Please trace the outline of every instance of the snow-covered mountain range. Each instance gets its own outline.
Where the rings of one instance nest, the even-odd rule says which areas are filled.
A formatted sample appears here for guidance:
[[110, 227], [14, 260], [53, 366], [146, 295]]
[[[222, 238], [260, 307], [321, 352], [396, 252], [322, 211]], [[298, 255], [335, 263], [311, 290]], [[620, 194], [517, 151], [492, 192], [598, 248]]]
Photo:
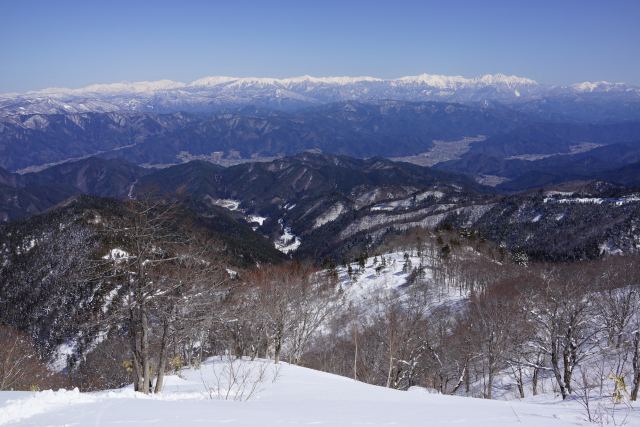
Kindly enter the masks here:
[[480, 76], [470, 79], [459, 76], [444, 76], [424, 74], [394, 79], [381, 79], [370, 77], [331, 77], [319, 78], [305, 76], [283, 79], [263, 78], [206, 77], [188, 84], [166, 80], [152, 82], [120, 83], [90, 86], [79, 89], [53, 88], [21, 94], [13, 93], [0, 95], [0, 116], [23, 114], [64, 114], [86, 112], [134, 111], [163, 113], [180, 111], [207, 112], [250, 105], [287, 110], [339, 101], [389, 99], [413, 101], [431, 101], [473, 103], [488, 101], [511, 103], [532, 98], [581, 94], [593, 94], [603, 96], [640, 98], [640, 88], [622, 83], [588, 82], [565, 86], [542, 85], [531, 79], [500, 74]]

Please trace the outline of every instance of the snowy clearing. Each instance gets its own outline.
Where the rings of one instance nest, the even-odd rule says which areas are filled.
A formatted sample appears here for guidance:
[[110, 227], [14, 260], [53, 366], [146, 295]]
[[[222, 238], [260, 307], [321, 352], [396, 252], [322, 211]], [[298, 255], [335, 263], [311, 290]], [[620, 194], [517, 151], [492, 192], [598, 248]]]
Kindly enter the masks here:
[[[207, 426], [221, 424], [239, 426], [271, 426], [293, 424], [318, 424], [332, 426], [344, 426], [358, 424], [403, 426], [457, 424], [479, 426], [496, 426], [522, 424], [546, 426], [572, 426], [586, 424], [581, 419], [582, 411], [578, 403], [554, 400], [552, 395], [538, 396], [535, 401], [498, 401], [432, 394], [418, 387], [405, 392], [365, 384], [342, 377], [282, 363], [279, 377], [275, 383], [269, 378], [260, 385], [262, 391], [248, 401], [211, 400], [205, 386], [215, 382], [212, 366], [220, 370], [227, 364], [217, 357], [215, 364], [210, 360], [203, 364], [200, 370], [182, 370], [182, 378], [170, 376], [162, 394], [145, 396], [129, 388], [85, 394], [77, 391], [13, 392], [0, 392], [0, 426], [119, 426], [123, 424], [165, 426]], [[629, 426], [640, 423], [640, 415], [637, 411], [628, 416]], [[272, 375], [275, 365], [269, 363], [267, 372]]]
[[301, 244], [301, 239], [293, 234], [290, 227], [286, 227], [283, 223], [281, 219], [278, 221], [284, 232], [279, 241], [275, 242], [275, 248], [284, 253], [289, 253], [295, 251]]
[[[421, 264], [421, 258], [417, 256], [411, 256], [405, 259], [402, 252], [393, 252], [382, 255], [387, 265], [380, 269], [382, 256], [377, 258], [378, 264], [374, 265], [374, 257], [368, 258], [364, 269], [360, 271], [357, 263], [351, 263], [352, 270], [359, 272], [353, 275], [354, 280], [350, 279], [345, 268], [339, 266], [338, 275], [343, 287], [349, 291], [351, 300], [358, 305], [362, 304], [364, 300], [369, 299], [382, 292], [393, 290], [402, 291], [411, 272], [402, 270], [408, 260], [412, 266], [417, 267]], [[467, 296], [461, 294], [455, 289], [448, 289], [434, 286], [430, 293], [431, 299], [436, 306], [446, 305], [452, 308], [459, 309], [463, 307]], [[430, 265], [424, 264], [425, 280], [432, 281], [432, 271]], [[376, 265], [380, 268], [376, 273]]]
[[250, 222], [254, 222], [259, 224], [261, 227], [263, 224], [263, 222], [268, 218], [255, 215], [250, 215], [248, 218]]

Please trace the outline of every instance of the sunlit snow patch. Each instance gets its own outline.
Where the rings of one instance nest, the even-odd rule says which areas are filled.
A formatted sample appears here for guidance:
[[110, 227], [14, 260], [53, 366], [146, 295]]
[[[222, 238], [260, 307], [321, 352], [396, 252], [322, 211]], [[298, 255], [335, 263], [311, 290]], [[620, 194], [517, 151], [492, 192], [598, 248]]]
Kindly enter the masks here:
[[230, 210], [237, 210], [241, 202], [242, 201], [230, 199], [220, 199], [213, 203], [217, 205], [226, 208]]
[[250, 222], [255, 222], [260, 224], [260, 226], [262, 226], [264, 221], [268, 218], [264, 217], [263, 217], [255, 215], [251, 215], [248, 217]]
[[275, 247], [282, 252], [287, 253], [295, 251], [301, 244], [301, 239], [293, 234], [290, 227], [286, 227], [283, 223], [281, 218], [279, 222], [284, 232], [284, 234], [280, 237], [279, 241], [275, 242]]

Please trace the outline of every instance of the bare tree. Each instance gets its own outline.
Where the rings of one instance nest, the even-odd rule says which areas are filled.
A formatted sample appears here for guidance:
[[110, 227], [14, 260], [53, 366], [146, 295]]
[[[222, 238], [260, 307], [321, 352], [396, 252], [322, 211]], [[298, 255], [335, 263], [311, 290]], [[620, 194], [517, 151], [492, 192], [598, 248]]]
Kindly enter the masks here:
[[295, 312], [293, 317], [296, 321], [291, 329], [290, 337], [291, 341], [291, 361], [298, 366], [301, 362], [303, 354], [311, 338], [322, 324], [340, 308], [345, 304], [346, 299], [343, 290], [338, 287], [336, 277], [320, 271], [311, 270], [306, 272], [300, 284], [300, 288], [297, 294], [298, 299], [294, 302], [292, 307]]
[[279, 362], [284, 345], [291, 337], [293, 331], [299, 323], [306, 321], [299, 316], [304, 314], [312, 317], [305, 319], [309, 322], [298, 337], [298, 347], [303, 349], [308, 339], [309, 328], [317, 328], [318, 317], [323, 317], [322, 310], [317, 310], [315, 315], [302, 312], [300, 306], [305, 299], [305, 290], [309, 285], [309, 272], [298, 264], [294, 263], [289, 265], [263, 266], [252, 272], [247, 278], [244, 293], [250, 300], [255, 316], [259, 317], [258, 322], [264, 322], [264, 330], [269, 346], [274, 352], [274, 359], [276, 364]]
[[128, 331], [135, 389], [146, 394], [150, 392], [152, 373], [152, 355], [150, 349], [150, 340], [153, 327], [159, 324], [162, 330], [159, 353], [155, 357], [160, 365], [156, 391], [161, 390], [169, 340], [175, 329], [175, 323], [179, 320], [192, 322], [209, 314], [219, 288], [229, 276], [222, 274], [219, 245], [189, 230], [189, 223], [185, 220], [180, 199], [148, 190], [127, 201], [122, 217], [106, 225], [105, 232], [111, 241], [110, 249], [97, 263], [93, 279], [105, 282], [105, 287], [116, 294], [111, 301], [105, 301], [105, 310], [97, 312], [91, 323], [100, 329], [123, 328]]
[[529, 310], [537, 327], [537, 333], [533, 341], [538, 348], [544, 351], [549, 358], [556, 382], [564, 400], [572, 391], [572, 377], [575, 367], [594, 353], [597, 342], [596, 337], [599, 329], [594, 320], [593, 311], [594, 307], [588, 295], [592, 278], [583, 266], [575, 266], [553, 267], [541, 273], [542, 289], [528, 296], [531, 304]]
[[50, 372], [40, 358], [33, 344], [26, 335], [14, 330], [9, 327], [0, 325], [0, 391], [7, 390], [25, 390], [57, 387], [64, 387], [70, 385], [70, 380], [62, 375]]
[[485, 397], [490, 400], [492, 396], [494, 378], [507, 363], [509, 359], [509, 355], [514, 344], [513, 336], [511, 329], [513, 325], [517, 323], [512, 303], [515, 296], [513, 293], [500, 292], [500, 290], [492, 289], [477, 297], [471, 297], [468, 313], [472, 327], [476, 334], [488, 372], [488, 381], [486, 385]]

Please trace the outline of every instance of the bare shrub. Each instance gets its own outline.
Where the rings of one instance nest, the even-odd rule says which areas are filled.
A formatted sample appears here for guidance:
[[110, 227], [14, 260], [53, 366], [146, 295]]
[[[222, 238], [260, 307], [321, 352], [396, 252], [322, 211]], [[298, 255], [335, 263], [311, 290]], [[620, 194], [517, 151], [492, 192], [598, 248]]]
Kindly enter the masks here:
[[71, 383], [69, 379], [60, 374], [49, 371], [46, 366], [41, 360], [33, 344], [25, 334], [16, 331], [6, 326], [0, 326], [0, 390], [11, 390], [34, 391], [53, 388], [71, 387]]
[[[211, 384], [205, 381], [201, 372], [201, 379], [209, 399], [218, 400], [246, 401], [255, 396], [264, 390], [262, 384], [267, 381], [276, 382], [281, 375], [281, 365], [272, 365], [267, 361], [249, 360], [241, 358], [229, 358], [223, 363], [212, 363], [212, 368], [215, 381]], [[271, 371], [269, 369], [270, 365], [274, 367]], [[215, 369], [220, 366], [222, 364], [222, 369]]]

